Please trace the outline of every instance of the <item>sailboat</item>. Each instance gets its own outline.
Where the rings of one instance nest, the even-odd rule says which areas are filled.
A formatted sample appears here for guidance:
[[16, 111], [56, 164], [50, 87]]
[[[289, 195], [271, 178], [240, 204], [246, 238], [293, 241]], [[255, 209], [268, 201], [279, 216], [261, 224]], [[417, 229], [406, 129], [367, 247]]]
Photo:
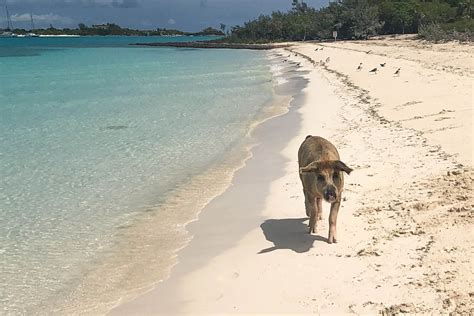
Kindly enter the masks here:
[[34, 25], [32, 13], [30, 13], [31, 27], [30, 32], [26, 34], [26, 37], [39, 37], [39, 35], [33, 32], [34, 28]]
[[6, 1], [5, 2], [5, 7], [7, 22], [7, 27], [5, 31], [1, 33], [0, 32], [0, 37], [18, 37], [18, 35], [12, 32], [13, 28], [13, 26], [8, 9]]

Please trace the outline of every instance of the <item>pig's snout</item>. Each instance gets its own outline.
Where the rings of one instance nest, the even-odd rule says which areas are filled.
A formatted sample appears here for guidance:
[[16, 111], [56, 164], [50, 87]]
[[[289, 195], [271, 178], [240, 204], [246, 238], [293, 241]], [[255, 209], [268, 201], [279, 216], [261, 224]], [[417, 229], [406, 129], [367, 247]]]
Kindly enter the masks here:
[[337, 200], [337, 196], [336, 189], [334, 186], [328, 186], [324, 191], [324, 196], [323, 196], [326, 201], [331, 203]]

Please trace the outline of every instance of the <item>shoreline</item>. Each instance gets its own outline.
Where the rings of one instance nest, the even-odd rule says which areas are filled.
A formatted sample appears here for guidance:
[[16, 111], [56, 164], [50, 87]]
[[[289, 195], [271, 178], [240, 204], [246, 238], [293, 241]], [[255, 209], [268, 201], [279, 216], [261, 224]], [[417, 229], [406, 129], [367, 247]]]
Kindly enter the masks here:
[[[274, 134], [275, 125], [291, 123], [296, 131], [298, 127], [297, 109], [303, 103], [304, 95], [302, 91], [306, 84], [305, 72], [291, 66], [282, 72], [286, 82], [276, 86], [277, 94], [286, 95], [290, 90], [292, 95], [288, 108], [284, 112], [261, 121], [249, 132], [253, 139], [253, 146], [249, 147], [249, 156], [232, 175], [228, 185], [199, 211], [198, 218], [186, 224], [186, 229], [192, 237], [189, 243], [179, 251], [177, 262], [168, 278], [156, 286], [151, 290], [124, 304], [119, 304], [107, 314], [127, 314], [164, 312], [163, 311], [139, 309], [135, 310], [136, 304], [141, 305], [142, 298], [163, 294], [163, 289], [168, 297], [172, 285], [181, 272], [194, 269], [206, 263], [211, 258], [231, 247], [239, 237], [250, 231], [253, 225], [232, 226], [230, 234], [222, 234], [222, 230], [228, 223], [240, 220], [249, 224], [253, 221], [259, 221], [263, 219], [257, 214], [253, 214], [248, 210], [240, 214], [230, 212], [220, 213], [223, 207], [227, 209], [238, 208], [239, 206], [228, 204], [228, 202], [237, 200], [241, 201], [246, 200], [245, 204], [253, 208], [257, 205], [263, 208], [266, 183], [270, 182], [277, 177], [279, 167], [285, 164], [285, 157], [275, 158], [271, 156], [275, 148], [283, 147], [292, 135], [285, 130], [271, 145], [262, 145], [263, 140]], [[267, 157], [276, 165], [266, 168], [273, 171], [263, 170], [258, 158], [268, 152]], [[255, 172], [260, 172], [264, 174], [255, 186], [245, 182]], [[212, 219], [214, 215], [225, 223], [221, 226], [216, 226]], [[220, 235], [220, 239], [209, 243], [209, 235]], [[263, 190], [260, 195], [260, 199], [253, 197], [255, 190]], [[196, 254], [194, 249], [197, 247], [204, 252]], [[249, 191], [243, 192], [239, 189], [246, 186]], [[291, 87], [280, 87], [287, 84]], [[228, 194], [234, 196], [229, 199]], [[282, 59], [281, 55], [277, 58]]]
[[[51, 300], [55, 312], [64, 313], [73, 313], [78, 311], [88, 314], [105, 313], [123, 300], [127, 301], [149, 291], [168, 278], [170, 271], [177, 263], [177, 253], [187, 246], [193, 236], [186, 227], [198, 219], [200, 213], [211, 201], [224, 192], [230, 187], [235, 173], [239, 171], [252, 156], [253, 148], [257, 142], [254, 136], [254, 131], [261, 125], [274, 118], [286, 114], [291, 94], [299, 90], [291, 81], [298, 76], [295, 72], [296, 67], [290, 66], [285, 71], [272, 68], [275, 61], [267, 60], [268, 66], [272, 76], [274, 93], [273, 99], [265, 104], [248, 127], [248, 132], [232, 149], [215, 163], [193, 176], [191, 181], [185, 185], [173, 190], [165, 201], [158, 206], [142, 207], [129, 222], [118, 227], [114, 248], [122, 248], [130, 251], [125, 256], [140, 256], [147, 265], [153, 264], [154, 268], [145, 273], [141, 272], [147, 269], [143, 264], [117, 265], [118, 260], [113, 257], [115, 251], [108, 251], [100, 256], [107, 258], [102, 260], [92, 269], [86, 272], [86, 276], [80, 283], [73, 293]], [[88, 294], [93, 289], [99, 290], [97, 294], [102, 300], [101, 305], [95, 306], [93, 297]], [[126, 296], [119, 299], [115, 290], [116, 285], [128, 289], [123, 291]], [[176, 216], [168, 217], [165, 223], [159, 218], [164, 210], [169, 216], [171, 211]], [[144, 242], [153, 251], [141, 252], [133, 249], [141, 249]], [[104, 280], [104, 276], [110, 275], [110, 270], [116, 271], [111, 279]], [[101, 280], [107, 284], [106, 288], [100, 287]], [[160, 233], [155, 232], [157, 227], [163, 228]], [[188, 191], [195, 192], [197, 195], [190, 196]], [[283, 84], [279, 78], [283, 79]]]
[[[397, 116], [391, 107], [424, 104], [419, 100], [405, 101], [400, 98], [428, 97], [438, 89], [433, 72], [440, 71], [402, 56], [403, 78], [391, 89], [383, 86], [384, 82], [397, 79], [382, 74], [371, 78], [366, 72], [355, 72], [359, 57], [366, 58], [363, 64], [378, 63], [380, 55], [348, 51], [349, 57], [339, 51], [337, 45], [352, 45], [348, 43], [335, 43], [333, 47], [325, 47], [324, 57], [331, 56], [331, 62], [319, 62], [314, 66], [307, 59], [319, 60], [314, 48], [320, 44], [297, 44], [294, 51], [305, 56], [291, 56], [292, 61], [301, 63], [310, 81], [304, 90], [304, 102], [288, 113], [302, 117], [295, 137], [284, 133], [291, 125], [278, 125], [275, 119], [268, 122], [275, 124], [255, 149], [255, 154], [235, 176], [231, 186], [220, 196], [213, 200], [190, 227], [196, 238], [179, 254], [182, 259], [171, 274], [170, 279], [130, 303], [118, 306], [111, 314], [173, 313], [195, 314], [200, 313], [395, 313], [470, 312], [474, 307], [471, 290], [474, 281], [469, 266], [470, 243], [472, 239], [473, 167], [465, 148], [458, 142], [450, 144], [450, 139], [472, 128], [472, 119], [464, 113], [465, 93], [458, 100], [451, 89], [436, 97], [444, 104], [451, 97], [451, 107], [433, 117], [422, 112], [437, 112], [427, 102], [414, 113], [424, 113], [413, 125], [401, 115]], [[340, 242], [334, 246], [326, 244], [327, 222], [318, 235], [308, 235], [300, 185], [296, 170], [295, 152], [306, 134], [321, 135], [336, 143], [343, 161], [356, 170], [347, 179], [344, 198], [338, 224]], [[446, 113], [463, 116], [450, 118], [460, 124], [460, 128], [444, 125]], [[281, 133], [291, 139], [265, 151]], [[450, 78], [462, 86], [468, 84], [469, 71], [461, 76]], [[397, 49], [383, 41], [380, 49]], [[463, 141], [472, 152], [472, 138]], [[434, 138], [430, 132], [435, 125], [440, 127]], [[323, 216], [327, 219], [327, 205], [323, 204]], [[258, 177], [266, 172], [273, 174], [270, 178]], [[369, 42], [370, 47], [379, 49], [376, 42]], [[258, 202], [250, 196], [260, 193]], [[418, 48], [407, 48], [407, 54], [412, 50], [416, 53]], [[458, 189], [450, 193], [454, 182]], [[420, 77], [424, 79], [423, 86], [419, 86]], [[271, 168], [275, 159], [277, 171]], [[234, 210], [230, 214], [221, 210]], [[397, 98], [391, 91], [398, 91]]]
[[202, 41], [202, 42], [196, 41], [198, 42], [177, 42], [155, 43], [138, 43], [130, 44], [128, 45], [137, 46], [164, 47], [188, 48], [205, 49], [239, 49], [262, 50], [271, 50], [273, 49], [289, 47], [289, 44], [270, 43], [272, 44], [248, 44], [226, 43], [219, 43]]

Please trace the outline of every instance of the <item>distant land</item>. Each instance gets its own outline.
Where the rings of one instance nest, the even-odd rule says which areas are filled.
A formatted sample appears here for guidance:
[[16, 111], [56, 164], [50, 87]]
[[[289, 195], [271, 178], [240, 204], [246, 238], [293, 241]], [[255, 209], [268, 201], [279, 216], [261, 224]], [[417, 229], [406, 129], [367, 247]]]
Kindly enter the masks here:
[[288, 0], [291, 4], [291, 8], [288, 12], [275, 11], [268, 15], [262, 14], [256, 18], [241, 25], [228, 26], [221, 23], [219, 29], [208, 27], [199, 32], [192, 33], [173, 29], [159, 28], [152, 30], [138, 30], [121, 27], [113, 23], [100, 24], [88, 26], [81, 22], [76, 29], [58, 29], [51, 26], [45, 29], [37, 29], [28, 31], [23, 29], [7, 30], [19, 35], [27, 35], [31, 33], [39, 35], [95, 35], [104, 36], [108, 35], [131, 36], [205, 36], [212, 35], [224, 37], [220, 40], [226, 43], [249, 44], [258, 44], [294, 41], [340, 39], [358, 40], [380, 35], [407, 34], [418, 34], [419, 38], [434, 42], [440, 42], [454, 40], [465, 42], [474, 41], [474, 6], [473, 1], [457, 0], [438, 0], [434, 1], [418, 0], [403, 1], [397, 0], [346, 0], [332, 1], [326, 6], [317, 9], [310, 6], [303, 0]]
[[[113, 23], [99, 24], [90, 26], [80, 23], [77, 28], [73, 29], [69, 28], [55, 28], [51, 24], [49, 28], [28, 30], [22, 29], [13, 29], [12, 32], [19, 35], [24, 35], [30, 33], [34, 33], [38, 35], [68, 35], [91, 36], [171, 36], [225, 36], [225, 33], [212, 27], [208, 27], [198, 32], [186, 32], [174, 29], [159, 28], [152, 30], [140, 30], [127, 28], [123, 28], [118, 25]], [[0, 34], [4, 31], [10, 31], [6, 29], [0, 29]]]

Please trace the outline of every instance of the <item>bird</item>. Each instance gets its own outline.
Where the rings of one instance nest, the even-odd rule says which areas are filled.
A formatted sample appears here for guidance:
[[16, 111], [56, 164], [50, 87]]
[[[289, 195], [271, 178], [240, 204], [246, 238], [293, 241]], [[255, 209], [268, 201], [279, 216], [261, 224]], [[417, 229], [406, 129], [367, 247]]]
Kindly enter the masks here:
[[398, 68], [394, 74], [394, 75], [398, 75], [396, 76], [400, 75], [400, 72], [401, 68]]
[[313, 51], [318, 51], [320, 49], [318, 48], [317, 48]]
[[368, 54], [369, 54], [373, 51], [371, 50], [370, 50], [365, 53]]
[[386, 63], [383, 63], [379, 65], [382, 67], [385, 67]]
[[326, 60], [326, 62], [329, 62], [330, 61], [330, 57], [327, 57]]
[[364, 63], [360, 63], [358, 67], [357, 68], [357, 69], [359, 72], [362, 68], [362, 64]]
[[376, 74], [378, 70], [377, 68], [374, 68], [368, 72]]

